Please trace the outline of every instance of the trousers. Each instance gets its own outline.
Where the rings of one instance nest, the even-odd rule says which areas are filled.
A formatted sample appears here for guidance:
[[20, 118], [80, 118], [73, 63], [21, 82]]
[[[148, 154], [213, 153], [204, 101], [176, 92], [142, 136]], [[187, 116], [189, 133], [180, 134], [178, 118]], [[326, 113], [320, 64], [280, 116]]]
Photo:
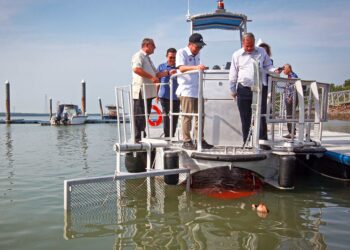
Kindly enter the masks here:
[[[165, 137], [170, 137], [170, 121], [169, 117], [170, 107], [170, 99], [160, 98], [160, 102], [162, 106], [163, 114], [165, 115], [163, 118], [163, 129]], [[173, 115], [173, 120], [172, 125], [173, 127], [172, 136], [174, 136], [176, 131], [178, 119], [179, 116], [177, 115]], [[173, 100], [173, 111], [174, 113], [178, 113], [180, 110], [180, 101], [178, 100]]]

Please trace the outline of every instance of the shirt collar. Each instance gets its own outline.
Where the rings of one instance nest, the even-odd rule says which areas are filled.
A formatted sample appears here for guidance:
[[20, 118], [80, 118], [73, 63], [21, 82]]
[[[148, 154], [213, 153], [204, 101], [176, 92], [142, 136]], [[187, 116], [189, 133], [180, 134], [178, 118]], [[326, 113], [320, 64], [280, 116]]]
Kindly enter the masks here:
[[258, 48], [256, 47], [254, 47], [254, 51], [250, 53], [245, 52], [245, 51], [242, 47], [239, 52], [241, 54], [239, 55], [248, 54], [253, 54], [258, 52]]
[[188, 55], [194, 57], [198, 55], [200, 54], [198, 53], [197, 55], [193, 55], [191, 51], [188, 46], [185, 48], [185, 49]]
[[165, 62], [166, 67], [173, 68], [177, 67], [176, 66], [176, 65], [171, 66], [171, 65], [168, 64], [168, 62]]
[[140, 48], [140, 53], [144, 55], [144, 56], [148, 56], [146, 52], [141, 49]]

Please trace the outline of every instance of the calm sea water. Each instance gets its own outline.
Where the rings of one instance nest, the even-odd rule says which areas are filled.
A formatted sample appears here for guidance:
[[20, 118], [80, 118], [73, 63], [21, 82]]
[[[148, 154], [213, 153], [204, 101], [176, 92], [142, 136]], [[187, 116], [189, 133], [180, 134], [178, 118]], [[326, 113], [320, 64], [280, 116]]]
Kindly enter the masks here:
[[[114, 174], [115, 156], [112, 147], [116, 139], [116, 124], [91, 124], [82, 126], [54, 127], [35, 125], [0, 125], [0, 249], [133, 249], [137, 248], [146, 249], [324, 249], [348, 249], [350, 244], [350, 188], [348, 184], [328, 179], [315, 175], [310, 175], [297, 179], [297, 189], [286, 192], [267, 187], [255, 195], [245, 198], [230, 200], [221, 200], [194, 193], [186, 195], [182, 187], [166, 187], [163, 194], [158, 197], [163, 205], [149, 208], [147, 197], [140, 194], [138, 200], [127, 204], [129, 213], [121, 217], [114, 216], [113, 209], [106, 213], [88, 214], [89, 221], [80, 214], [72, 216], [66, 225], [63, 207], [63, 180], [68, 179]], [[251, 208], [251, 203], [265, 202], [271, 211], [266, 218], [261, 218]], [[67, 228], [76, 231], [70, 232], [71, 239], [67, 240]], [[118, 203], [116, 209], [125, 209]]]

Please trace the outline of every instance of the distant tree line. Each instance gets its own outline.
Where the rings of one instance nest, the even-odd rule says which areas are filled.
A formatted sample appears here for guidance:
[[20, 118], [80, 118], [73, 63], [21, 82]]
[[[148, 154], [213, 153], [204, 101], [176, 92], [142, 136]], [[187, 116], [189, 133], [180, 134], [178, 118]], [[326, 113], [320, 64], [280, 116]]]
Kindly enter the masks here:
[[346, 79], [348, 80], [345, 80], [343, 85], [339, 85], [331, 84], [331, 92], [341, 91], [346, 90], [350, 90], [350, 79]]

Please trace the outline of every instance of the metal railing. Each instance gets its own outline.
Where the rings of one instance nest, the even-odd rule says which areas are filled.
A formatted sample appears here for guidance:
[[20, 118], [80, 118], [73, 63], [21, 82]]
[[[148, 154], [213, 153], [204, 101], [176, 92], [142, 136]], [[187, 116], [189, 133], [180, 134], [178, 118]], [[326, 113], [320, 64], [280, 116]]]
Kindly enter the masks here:
[[330, 92], [328, 95], [329, 101], [329, 105], [331, 106], [335, 106], [343, 104], [350, 103], [350, 90], [343, 90], [345, 91]]
[[[316, 132], [316, 138], [321, 142], [322, 134], [322, 122], [327, 121], [328, 97], [330, 84], [321, 83], [314, 81], [307, 81], [299, 79], [288, 79], [279, 77], [275, 75], [269, 75], [267, 106], [267, 122], [273, 124], [279, 124], [280, 132], [283, 124], [288, 123], [292, 123], [292, 131], [294, 131], [295, 126], [298, 125], [299, 132], [298, 139], [299, 142], [303, 142], [305, 126], [306, 126], [305, 136], [306, 134], [306, 141], [310, 141], [310, 134], [312, 125], [318, 124], [319, 128]], [[292, 88], [292, 114], [290, 118], [286, 114], [286, 98], [287, 98], [285, 90], [287, 88]], [[272, 126], [272, 139], [274, 142], [274, 126]], [[294, 136], [292, 132], [292, 140]]]

